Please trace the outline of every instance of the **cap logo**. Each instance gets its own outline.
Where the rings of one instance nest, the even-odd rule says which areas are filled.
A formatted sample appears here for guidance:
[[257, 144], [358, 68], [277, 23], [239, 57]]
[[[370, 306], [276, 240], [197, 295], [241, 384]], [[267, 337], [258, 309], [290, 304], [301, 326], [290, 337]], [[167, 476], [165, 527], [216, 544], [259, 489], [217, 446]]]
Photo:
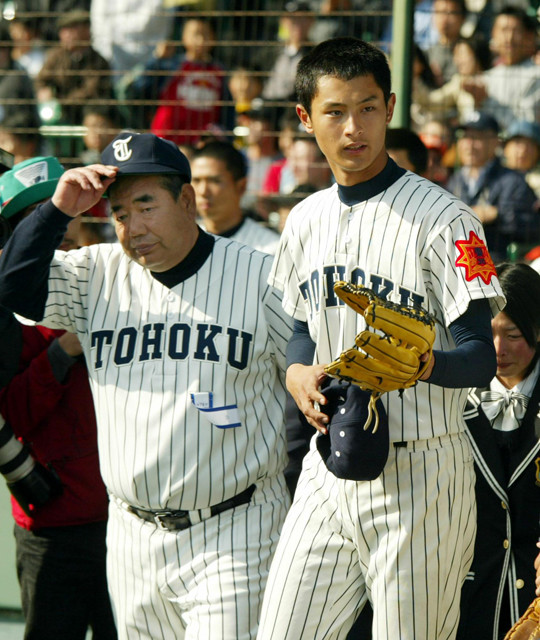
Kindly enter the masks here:
[[40, 182], [48, 181], [48, 166], [46, 161], [42, 161], [20, 169], [14, 173], [14, 177], [25, 187], [29, 187]]
[[132, 154], [132, 150], [127, 147], [132, 138], [134, 136], [130, 136], [127, 138], [114, 141], [112, 145], [114, 150], [114, 156], [117, 161], [122, 162], [126, 161], [130, 158]]

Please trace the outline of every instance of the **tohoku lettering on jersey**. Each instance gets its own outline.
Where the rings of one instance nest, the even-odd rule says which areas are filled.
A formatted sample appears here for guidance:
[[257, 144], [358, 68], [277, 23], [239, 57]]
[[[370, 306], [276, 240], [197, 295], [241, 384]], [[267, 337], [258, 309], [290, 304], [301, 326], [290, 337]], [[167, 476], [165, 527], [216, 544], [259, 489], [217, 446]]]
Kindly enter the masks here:
[[[199, 360], [219, 363], [225, 360], [231, 366], [241, 370], [246, 368], [249, 360], [250, 346], [253, 340], [253, 334], [234, 328], [199, 322], [193, 329], [188, 323], [173, 323], [165, 333], [165, 323], [144, 324], [139, 330], [135, 327], [125, 327], [119, 330], [111, 329], [102, 329], [90, 332], [90, 343], [94, 356], [93, 366], [95, 370], [103, 368], [104, 351], [109, 347], [111, 360], [116, 366], [129, 365], [136, 359], [143, 361], [160, 359], [167, 357], [176, 360], [184, 360], [189, 357]], [[218, 341], [225, 333], [227, 337], [225, 352], [220, 354]]]
[[[349, 207], [339, 200], [337, 185], [308, 197], [291, 211], [284, 229], [269, 282], [282, 291], [285, 310], [295, 318], [308, 323], [310, 334], [316, 345], [315, 362], [330, 363], [346, 348], [353, 346], [356, 334], [365, 328], [364, 319], [338, 300], [333, 291], [335, 280], [346, 280], [372, 288], [380, 296], [398, 303], [419, 304], [427, 308], [438, 320], [435, 348], [446, 350], [455, 347], [448, 326], [465, 312], [470, 301], [477, 298], [489, 298], [494, 313], [499, 311], [504, 299], [485, 245], [482, 226], [472, 211], [443, 189], [409, 171], [387, 188], [368, 199]], [[442, 388], [422, 383], [400, 395], [396, 392], [387, 394], [383, 399], [390, 417], [390, 433], [393, 440], [410, 440], [434, 437], [465, 428], [461, 413], [466, 399], [466, 391]], [[487, 277], [480, 267], [463, 261], [463, 242], [472, 237], [479, 239], [481, 244], [472, 246], [473, 256], [478, 252], [478, 264], [490, 264], [491, 276]], [[431, 415], [416, 410], [418, 403], [433, 408]]]
[[237, 494], [256, 480], [278, 473], [285, 465], [285, 443], [283, 427], [285, 351], [293, 323], [282, 311], [281, 294], [266, 283], [273, 258], [231, 240], [216, 237], [213, 251], [197, 273], [170, 289], [158, 282], [151, 273], [128, 258], [118, 244], [90, 246], [67, 254], [57, 253], [52, 264], [44, 324], [77, 332], [83, 346], [96, 407], [102, 474], [109, 491], [122, 500], [147, 508], [195, 509], [204, 508]]

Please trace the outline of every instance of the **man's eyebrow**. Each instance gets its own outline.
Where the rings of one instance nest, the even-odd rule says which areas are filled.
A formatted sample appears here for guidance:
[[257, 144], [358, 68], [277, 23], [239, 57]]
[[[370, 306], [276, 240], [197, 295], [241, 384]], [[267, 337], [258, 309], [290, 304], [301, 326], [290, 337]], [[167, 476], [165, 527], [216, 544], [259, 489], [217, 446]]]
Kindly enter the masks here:
[[[323, 103], [324, 107], [337, 107], [345, 105], [342, 102], [328, 101]], [[359, 101], [358, 104], [362, 104], [373, 101], [378, 99], [377, 95], [373, 94]]]
[[[149, 194], [144, 194], [132, 200], [132, 204], [153, 202], [155, 199], [153, 195]], [[114, 205], [110, 207], [113, 213], [121, 209], [123, 207], [120, 205]]]

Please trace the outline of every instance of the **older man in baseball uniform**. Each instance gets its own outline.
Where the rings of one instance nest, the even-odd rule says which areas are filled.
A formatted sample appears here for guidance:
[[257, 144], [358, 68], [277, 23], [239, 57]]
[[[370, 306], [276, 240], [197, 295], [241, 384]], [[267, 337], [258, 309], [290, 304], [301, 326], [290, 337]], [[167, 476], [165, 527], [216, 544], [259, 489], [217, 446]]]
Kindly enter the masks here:
[[[61, 178], [52, 198], [19, 226], [2, 254], [0, 303], [26, 317], [76, 333], [83, 345], [96, 407], [102, 475], [111, 497], [108, 537], [108, 576], [120, 638], [236, 640], [254, 638], [268, 569], [289, 501], [282, 472], [286, 460], [283, 424], [285, 347], [292, 327], [281, 309], [281, 295], [267, 283], [272, 258], [228, 239], [208, 235], [197, 226], [195, 200], [188, 161], [174, 144], [150, 134], [121, 133], [103, 152], [103, 164], [69, 170]], [[98, 201], [107, 190], [119, 244], [93, 245], [68, 254], [54, 251], [69, 221]]]

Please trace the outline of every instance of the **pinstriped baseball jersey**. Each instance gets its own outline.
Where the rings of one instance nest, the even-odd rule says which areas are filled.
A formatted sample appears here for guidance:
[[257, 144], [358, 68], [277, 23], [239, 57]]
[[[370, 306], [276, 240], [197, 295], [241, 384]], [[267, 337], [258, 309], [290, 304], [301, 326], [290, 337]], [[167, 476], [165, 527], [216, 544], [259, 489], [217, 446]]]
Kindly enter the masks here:
[[285, 463], [285, 443], [282, 425], [285, 392], [282, 375], [285, 365], [284, 352], [292, 327], [281, 311], [281, 295], [267, 284], [271, 257], [229, 240], [217, 237], [211, 255], [194, 275], [170, 289], [162, 285], [151, 273], [128, 258], [119, 244], [96, 245], [66, 254], [57, 254], [52, 262], [44, 323], [76, 332], [80, 336], [88, 366], [97, 414], [102, 475], [110, 492], [125, 502], [151, 509], [165, 508], [190, 510], [208, 507], [238, 494], [257, 480], [280, 473]]
[[230, 237], [230, 238], [254, 248], [258, 250], [269, 254], [274, 255], [278, 246], [280, 237], [277, 233], [254, 220], [246, 217], [238, 231]]
[[[335, 359], [343, 349], [353, 346], [355, 335], [366, 326], [364, 320], [335, 296], [332, 284], [338, 280], [346, 280], [372, 288], [378, 295], [395, 302], [421, 304], [437, 317], [437, 336], [434, 349], [448, 350], [455, 347], [448, 326], [464, 313], [471, 299], [489, 298], [494, 314], [501, 309], [504, 299], [497, 279], [489, 276], [477, 265], [473, 267], [463, 257], [484, 241], [482, 226], [472, 211], [443, 189], [408, 171], [391, 185], [368, 199], [349, 207], [340, 201], [336, 185], [307, 198], [292, 210], [285, 227], [269, 281], [284, 293], [284, 308], [291, 316], [308, 323], [311, 336], [316, 345], [315, 362], [327, 363]], [[397, 392], [385, 394], [382, 399], [388, 411], [391, 441], [406, 441], [436, 437], [464, 430], [462, 413], [468, 390], [446, 388], [421, 383], [401, 395]]]

